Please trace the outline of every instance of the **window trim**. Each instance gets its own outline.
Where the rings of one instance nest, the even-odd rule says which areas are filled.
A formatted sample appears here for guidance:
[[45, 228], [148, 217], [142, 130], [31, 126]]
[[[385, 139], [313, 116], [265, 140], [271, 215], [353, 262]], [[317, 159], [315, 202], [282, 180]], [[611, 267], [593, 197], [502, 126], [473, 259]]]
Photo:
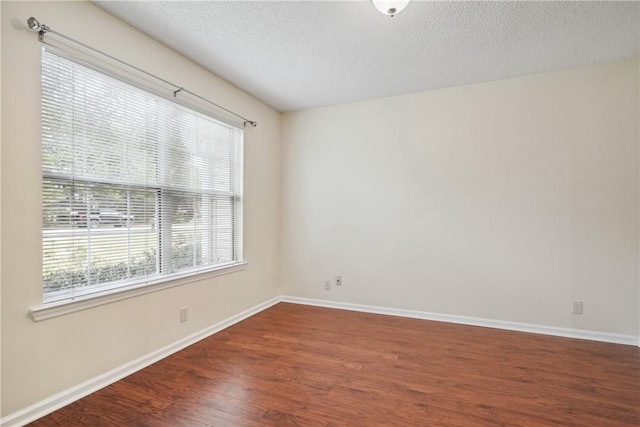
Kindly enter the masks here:
[[30, 313], [34, 321], [40, 321], [115, 302], [163, 290], [236, 272], [246, 270], [249, 264], [245, 261], [215, 267], [199, 273], [180, 274], [170, 277], [163, 277], [153, 281], [142, 283], [132, 287], [111, 289], [101, 292], [95, 292], [77, 297], [39, 305], [30, 309]]
[[[173, 273], [166, 273], [121, 286], [88, 289], [83, 293], [58, 299], [54, 298], [47, 299], [42, 291], [43, 301], [37, 306], [31, 308], [30, 312], [35, 322], [146, 294], [239, 271], [245, 270], [248, 264], [244, 258], [243, 247], [244, 224], [239, 230], [234, 226], [232, 231], [234, 240], [233, 249], [233, 260], [226, 263], [212, 266], [201, 266]], [[243, 131], [243, 122], [229, 117], [209, 108], [204, 108], [196, 102], [173, 98], [160, 91], [147, 81], [122, 70], [110, 63], [97, 65], [93, 59], [88, 60], [54, 46], [44, 46], [42, 50], [70, 61], [166, 101], [200, 114], [226, 125]], [[205, 191], [204, 195], [232, 197], [232, 209], [238, 209], [237, 202], [241, 203], [239, 220], [243, 222], [243, 210], [244, 195], [242, 189], [240, 194], [217, 190], [213, 191]], [[66, 180], [69, 176], [53, 173], [43, 173], [41, 179]], [[116, 185], [127, 185], [133, 187], [139, 187], [137, 183], [117, 182]], [[172, 188], [160, 185], [157, 189], [170, 191]], [[244, 136], [240, 136], [243, 140], [239, 149], [244, 152]], [[109, 180], [101, 179], [101, 183], [109, 185]], [[244, 168], [242, 159], [239, 168]], [[95, 183], [95, 179], [86, 182]]]

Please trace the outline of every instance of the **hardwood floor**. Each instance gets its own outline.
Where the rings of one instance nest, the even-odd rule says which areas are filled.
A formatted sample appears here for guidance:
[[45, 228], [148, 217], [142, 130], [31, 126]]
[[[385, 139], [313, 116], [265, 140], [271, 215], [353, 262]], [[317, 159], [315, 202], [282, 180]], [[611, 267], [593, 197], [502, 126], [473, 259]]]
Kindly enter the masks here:
[[37, 426], [105, 425], [112, 426], [527, 426], [640, 426], [640, 349], [636, 347], [515, 332], [291, 304], [281, 303], [31, 424]]

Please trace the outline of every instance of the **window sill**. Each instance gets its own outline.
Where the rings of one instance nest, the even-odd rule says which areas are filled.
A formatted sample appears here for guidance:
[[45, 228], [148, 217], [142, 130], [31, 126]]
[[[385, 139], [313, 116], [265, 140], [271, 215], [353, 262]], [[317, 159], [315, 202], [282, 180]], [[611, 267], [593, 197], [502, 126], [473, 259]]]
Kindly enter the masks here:
[[39, 306], [31, 308], [30, 312], [34, 321], [40, 321], [103, 305], [166, 289], [209, 278], [239, 271], [246, 269], [247, 263], [243, 262], [228, 266], [222, 267], [197, 274], [175, 278], [167, 278], [138, 287], [124, 290], [118, 289], [81, 297], [71, 300], [67, 300], [43, 304]]

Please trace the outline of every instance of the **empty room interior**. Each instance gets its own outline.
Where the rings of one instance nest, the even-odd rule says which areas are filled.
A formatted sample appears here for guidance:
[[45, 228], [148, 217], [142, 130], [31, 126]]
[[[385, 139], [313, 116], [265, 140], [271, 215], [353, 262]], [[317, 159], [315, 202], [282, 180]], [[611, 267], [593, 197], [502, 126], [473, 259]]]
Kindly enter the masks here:
[[250, 1], [1, 1], [0, 302], [0, 426], [640, 426], [640, 2], [437, 1]]

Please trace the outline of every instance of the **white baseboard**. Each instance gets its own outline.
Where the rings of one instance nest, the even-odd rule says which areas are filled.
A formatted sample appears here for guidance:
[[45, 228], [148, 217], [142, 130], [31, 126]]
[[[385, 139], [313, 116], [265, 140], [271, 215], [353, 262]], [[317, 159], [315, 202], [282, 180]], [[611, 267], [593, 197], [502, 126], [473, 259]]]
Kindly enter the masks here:
[[81, 383], [0, 419], [0, 426], [7, 427], [22, 426], [29, 423], [117, 381], [191, 345], [280, 302], [281, 297], [275, 297], [204, 329], [148, 354]]
[[479, 326], [500, 329], [556, 336], [636, 346], [640, 345], [638, 336], [580, 330], [548, 326], [513, 322], [445, 314], [400, 309], [323, 300], [286, 296], [281, 296], [279, 301], [294, 303], [363, 312], [445, 322], [475, 326]]
[[280, 302], [285, 302], [371, 313], [486, 327], [564, 337], [583, 339], [629, 345], [640, 345], [637, 336], [597, 332], [495, 320], [383, 307], [288, 296], [283, 295], [271, 299], [164, 347], [45, 399], [0, 419], [0, 426], [7, 427], [21, 426], [33, 421], [115, 382], [191, 345]]

